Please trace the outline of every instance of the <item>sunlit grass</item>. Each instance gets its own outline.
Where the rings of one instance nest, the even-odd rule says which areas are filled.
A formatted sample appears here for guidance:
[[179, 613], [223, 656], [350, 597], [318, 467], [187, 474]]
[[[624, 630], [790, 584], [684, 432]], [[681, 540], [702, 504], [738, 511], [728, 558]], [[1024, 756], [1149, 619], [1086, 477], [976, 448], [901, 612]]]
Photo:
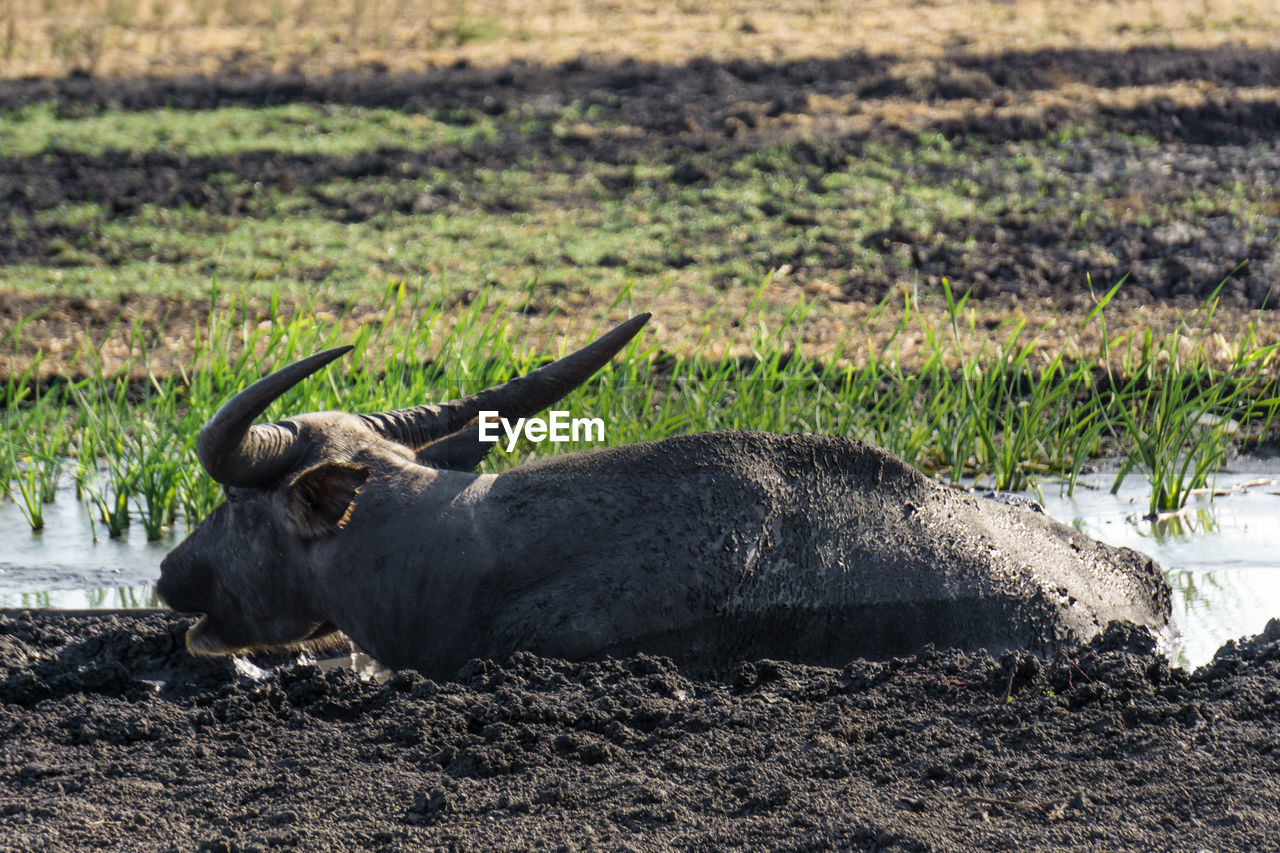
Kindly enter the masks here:
[[[1260, 345], [1251, 329], [1227, 366], [1217, 367], [1204, 355], [1205, 328], [1169, 335], [1160, 341], [1148, 332], [1137, 342], [1127, 340], [1128, 352], [1122, 362], [1127, 379], [1118, 390], [1109, 390], [1112, 402], [1099, 408], [1112, 431], [1124, 438], [1125, 453], [1111, 489], [1115, 493], [1134, 468], [1140, 471], [1151, 485], [1148, 504], [1150, 518], [1183, 508], [1194, 491], [1205, 488], [1225, 463], [1235, 445], [1237, 433], [1254, 421], [1254, 435], [1268, 435], [1277, 415], [1277, 389], [1273, 381], [1265, 390], [1266, 396], [1253, 396], [1262, 388], [1239, 380], [1257, 375], [1276, 354], [1278, 344]], [[1107, 346], [1104, 307], [1119, 289], [1118, 283], [1094, 313], [1104, 326], [1103, 343]], [[1213, 318], [1218, 293], [1213, 294], [1202, 313], [1206, 324]]]
[[[443, 108], [418, 112], [315, 104], [202, 110], [106, 111], [81, 117], [61, 115], [47, 102], [0, 114], [0, 159], [63, 161], [72, 169], [139, 163], [187, 175], [180, 193], [145, 181], [137, 204], [117, 209], [100, 193], [66, 199], [49, 208], [17, 206], [5, 222], [26, 251], [0, 266], [0, 288], [87, 296], [203, 290], [214, 275], [256, 294], [328, 292], [376, 300], [379, 282], [428, 276], [495, 287], [507, 295], [529, 278], [601, 299], [624, 279], [652, 288], [673, 274], [695, 295], [751, 287], [771, 268], [847, 293], [878, 292], [919, 275], [935, 291], [937, 274], [972, 283], [987, 240], [1019, 239], [1018, 223], [1036, 223], [1047, 232], [1067, 232], [1061, 248], [1073, 268], [1112, 269], [1124, 262], [1100, 247], [1115, 230], [1227, 216], [1246, 246], [1270, 232], [1273, 202], [1264, 183], [1205, 186], [1193, 181], [1147, 198], [1141, 172], [1106, 183], [1078, 181], [1072, 168], [1082, 152], [1054, 136], [997, 146], [972, 139], [958, 145], [936, 136], [814, 151], [821, 142], [785, 141], [708, 156], [676, 146], [638, 147], [605, 158], [585, 149], [580, 158], [547, 141], [559, 125], [585, 119], [602, 134], [618, 116], [575, 100], [526, 115], [524, 107], [493, 117], [477, 109], [460, 117]], [[1157, 156], [1158, 144], [1126, 141], [1138, 161]], [[692, 163], [699, 178], [676, 180]]]
[[446, 145], [472, 145], [494, 140], [498, 131], [492, 120], [479, 110], [467, 113], [465, 122], [447, 122], [424, 114], [389, 109], [301, 103], [262, 107], [225, 106], [214, 110], [159, 109], [144, 111], [110, 110], [77, 117], [62, 115], [51, 102], [37, 102], [5, 114], [0, 124], [0, 155], [25, 158], [55, 151], [69, 151], [98, 156], [111, 152], [159, 152], [190, 157], [225, 156], [253, 152], [340, 157], [353, 155], [383, 147], [409, 150]]

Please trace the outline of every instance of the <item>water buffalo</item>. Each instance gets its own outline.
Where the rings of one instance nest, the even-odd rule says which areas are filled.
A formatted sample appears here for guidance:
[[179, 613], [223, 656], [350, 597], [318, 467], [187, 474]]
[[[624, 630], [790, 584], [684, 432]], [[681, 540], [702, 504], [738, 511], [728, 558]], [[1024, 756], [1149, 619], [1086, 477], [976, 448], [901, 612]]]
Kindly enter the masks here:
[[1170, 614], [1170, 590], [1154, 561], [1132, 550], [1110, 547], [1030, 509], [981, 498], [941, 485], [879, 447], [842, 437], [716, 431], [546, 458], [497, 475], [471, 472], [488, 447], [477, 439], [477, 413], [494, 409], [509, 418], [529, 416], [559, 399], [603, 366], [649, 318], [641, 314], [572, 355], [508, 383], [449, 403], [375, 414], [311, 413], [266, 426], [253, 423], [276, 397], [347, 350], [329, 350], [280, 369], [236, 395], [204, 425], [197, 444], [201, 463], [226, 488], [227, 498], [162, 564], [158, 594], [174, 610], [205, 614], [188, 632], [188, 649], [204, 654], [321, 646], [343, 634], [386, 665], [448, 679], [470, 658], [504, 656], [519, 650], [572, 659], [643, 652], [668, 655], [694, 670], [713, 671], [738, 660], [768, 657], [837, 665], [853, 657], [906, 654], [927, 643], [1047, 652], [1064, 642], [1087, 639], [1117, 618], [1162, 630]]

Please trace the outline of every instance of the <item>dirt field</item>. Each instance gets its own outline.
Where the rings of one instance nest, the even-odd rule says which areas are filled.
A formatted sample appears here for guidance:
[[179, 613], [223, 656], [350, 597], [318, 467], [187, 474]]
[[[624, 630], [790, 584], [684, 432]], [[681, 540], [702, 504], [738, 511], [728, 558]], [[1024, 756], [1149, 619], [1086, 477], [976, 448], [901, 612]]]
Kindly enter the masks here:
[[[534, 181], [564, 179], [589, 188], [554, 202], [571, 211], [607, 200], [627, 204], [643, 169], [670, 169], [677, 187], [708, 191], [771, 146], [787, 144], [787, 178], [808, 183], [811, 193], [760, 208], [783, 241], [797, 239], [803, 250], [781, 250], [753, 238], [751, 220], [726, 225], [720, 240], [710, 242], [701, 222], [660, 242], [658, 254], [602, 255], [570, 266], [567, 282], [547, 281], [535, 305], [564, 311], [561, 331], [589, 328], [620, 286], [635, 280], [637, 304], [655, 312], [664, 344], [675, 349], [699, 332], [680, 323], [713, 310], [730, 329], [743, 315], [762, 276], [778, 270], [762, 301], [779, 318], [801, 297], [817, 304], [801, 343], [819, 353], [864, 321], [878, 300], [896, 292], [919, 292], [936, 312], [942, 277], [973, 293], [982, 328], [1015, 314], [1049, 327], [1045, 348], [1097, 349], [1090, 337], [1072, 342], [1096, 292], [1126, 280], [1109, 320], [1110, 332], [1199, 328], [1192, 312], [1221, 285], [1222, 306], [1212, 330], [1231, 340], [1255, 320], [1263, 341], [1277, 338], [1280, 209], [1270, 188], [1280, 185], [1280, 52], [1273, 47], [1136, 46], [1121, 51], [1083, 48], [985, 53], [967, 49], [929, 57], [864, 53], [786, 61], [694, 59], [676, 66], [626, 60], [460, 67], [398, 72], [366, 67], [322, 74], [229, 70], [193, 77], [74, 77], [0, 81], [0, 111], [49, 102], [68, 115], [309, 103], [392, 108], [436, 116], [483, 109], [552, 123], [578, 103], [600, 109], [600, 120], [553, 133], [511, 130], [484, 142], [419, 150], [376, 150], [350, 157], [251, 152], [199, 158], [161, 151], [91, 154], [55, 148], [35, 157], [0, 157], [0, 218], [22, 226], [0, 231], [0, 264], [41, 269], [33, 289], [4, 293], [0, 336], [46, 305], [46, 318], [28, 325], [1, 367], [8, 376], [43, 351], [47, 375], [77, 371], [65, 361], [81, 336], [114, 328], [103, 355], [124, 357], [134, 320], [147, 324], [157, 362], [182, 361], [193, 321], [208, 310], [185, 289], [99, 298], [57, 285], [63, 269], [111, 280], [113, 270], [141, 263], [162, 289], [167, 265], [185, 263], [148, 243], [116, 248], [101, 232], [133, 218], [194, 211], [217, 222], [215, 230], [276, 216], [245, 197], [270, 191], [304, 198], [318, 219], [360, 225], [390, 215], [411, 223], [424, 198], [417, 186], [442, 169], [457, 175], [463, 197], [448, 208], [519, 211], [544, 204], [468, 187], [511, 163], [532, 163]], [[825, 183], [874, 146], [912, 146], [921, 133], [944, 139], [955, 153], [898, 164], [901, 182], [957, 188], [985, 205], [981, 214], [953, 214], [928, 227], [894, 222], [873, 232], [842, 230], [821, 205]], [[1017, 142], [1063, 136], [1047, 157], [1027, 156]], [[100, 218], [62, 217], [59, 210], [110, 200]], [[402, 263], [367, 268], [371, 282], [407, 275]], [[706, 273], [721, 260], [743, 266], [745, 280]], [[894, 329], [892, 311], [881, 328], [866, 330], [872, 341]], [[514, 282], [545, 268], [510, 270]], [[69, 245], [89, 259], [67, 260]], [[246, 284], [223, 278], [224, 292]]]
[[[35, 307], [50, 304], [51, 323], [32, 323], [0, 368], [8, 376], [43, 351], [46, 374], [75, 373], [64, 352], [73, 336], [119, 323], [104, 355], [110, 368], [134, 320], [172, 310], [172, 327], [159, 328], [151, 342], [156, 360], [182, 363], [198, 304], [180, 308], [193, 283], [151, 297], [126, 292], [122, 309], [57, 283], [66, 269], [91, 282], [132, 263], [153, 264], [149, 279], [163, 283], [174, 258], [148, 244], [116, 248], [102, 234], [112, 223], [193, 209], [226, 222], [261, 216], [245, 198], [258, 191], [296, 193], [324, 206], [319, 215], [359, 223], [390, 210], [413, 214], [424, 201], [411, 184], [442, 168], [466, 175], [529, 160], [557, 175], [601, 177], [590, 195], [562, 199], [572, 209], [609, 197], [627, 204], [637, 180], [626, 166], [671, 168], [678, 183], [705, 187], [768, 146], [793, 142], [795, 177], [820, 194], [824, 181], [875, 144], [902, 145], [932, 133], [990, 163], [954, 172], [929, 162], [902, 164], [902, 181], [923, 186], [962, 183], [977, 200], [1009, 199], [977, 215], [950, 215], [933, 230], [894, 222], [874, 233], [842, 231], [800, 197], [763, 211], [807, 248], [792, 254], [750, 242], [751, 227], [729, 229], [719, 241], [726, 258], [749, 258], [745, 281], [697, 280], [709, 249], [679, 232], [653, 258], [605, 255], [548, 287], [544, 301], [578, 318], [560, 325], [585, 327], [629, 279], [672, 348], [682, 346], [681, 319], [716, 309], [731, 328], [768, 269], [780, 271], [762, 300], [779, 317], [801, 296], [818, 303], [803, 343], [820, 353], [895, 288], [936, 298], [941, 277], [975, 293], [977, 312], [993, 322], [1018, 312], [1050, 327], [1046, 348], [1070, 346], [1083, 311], [1091, 307], [1086, 275], [1102, 290], [1127, 275], [1111, 331], [1170, 330], [1223, 281], [1224, 306], [1213, 331], [1236, 337], [1258, 307], [1274, 308], [1280, 272], [1280, 209], [1270, 188], [1280, 185], [1280, 24], [1269, 1], [975, 0], [968, 2], [738, 2], [623, 4], [589, 0], [395, 0], [161, 3], [20, 0], [0, 11], [0, 111], [53, 102], [58, 115], [312, 103], [398, 109], [424, 115], [519, 114], [552, 124], [578, 103], [603, 115], [552, 133], [509, 132], [483, 144], [341, 157], [291, 156], [270, 152], [196, 158], [160, 151], [87, 154], [54, 146], [37, 157], [0, 157], [1, 265], [40, 270], [30, 284], [1, 294], [0, 339]], [[1060, 134], [1067, 139], [1053, 157], [1035, 162], [1001, 148]], [[366, 270], [370, 281], [439, 272], [393, 263]], [[104, 220], [57, 213], [69, 205], [108, 201]], [[485, 195], [475, 203], [489, 211], [526, 202]], [[335, 180], [350, 182], [346, 195], [321, 195], [313, 188]], [[405, 190], [361, 189], [391, 173]], [[1260, 336], [1274, 341], [1280, 324], [1265, 310]], [[544, 261], [507, 276], [546, 273]], [[325, 264], [299, 276], [321, 279]], [[224, 292], [247, 284], [224, 278]]]
[[151, 850], [266, 851], [555, 849], [560, 850], [775, 849], [798, 850], [1267, 850], [1280, 838], [1280, 688], [1280, 622], [1273, 621], [1262, 636], [1225, 648], [1212, 664], [1194, 673], [1169, 669], [1148, 635], [1119, 629], [1054, 661], [932, 650], [882, 663], [855, 661], [839, 670], [750, 661], [717, 681], [691, 682], [660, 658], [576, 664], [525, 657], [467, 666], [452, 683], [436, 684], [406, 671], [383, 685], [289, 664], [255, 682], [226, 662], [192, 659], [180, 648], [185, 621], [163, 614], [140, 617], [66, 617], [8, 612], [0, 617], [0, 835], [12, 851]]

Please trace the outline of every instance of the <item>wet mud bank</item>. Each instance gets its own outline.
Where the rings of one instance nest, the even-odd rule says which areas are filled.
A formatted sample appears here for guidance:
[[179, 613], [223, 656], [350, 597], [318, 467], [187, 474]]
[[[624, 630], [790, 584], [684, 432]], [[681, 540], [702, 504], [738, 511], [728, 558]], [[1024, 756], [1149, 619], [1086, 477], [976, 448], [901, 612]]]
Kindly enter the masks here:
[[837, 670], [766, 661], [744, 662], [720, 679], [692, 681], [663, 659], [645, 657], [580, 664], [521, 655], [504, 662], [472, 662], [445, 684], [403, 671], [382, 684], [307, 665], [283, 664], [257, 680], [228, 660], [191, 659], [181, 647], [187, 620], [162, 612], [98, 615], [6, 611], [0, 619], [0, 835], [13, 850], [677, 849], [758, 847], [869, 850], [1267, 848], [1280, 834], [1280, 620], [1252, 639], [1225, 646], [1211, 664], [1193, 673], [1170, 668], [1146, 633], [1116, 625], [1096, 641], [1046, 662], [1017, 652], [996, 656], [939, 650], [882, 662], [856, 660]]

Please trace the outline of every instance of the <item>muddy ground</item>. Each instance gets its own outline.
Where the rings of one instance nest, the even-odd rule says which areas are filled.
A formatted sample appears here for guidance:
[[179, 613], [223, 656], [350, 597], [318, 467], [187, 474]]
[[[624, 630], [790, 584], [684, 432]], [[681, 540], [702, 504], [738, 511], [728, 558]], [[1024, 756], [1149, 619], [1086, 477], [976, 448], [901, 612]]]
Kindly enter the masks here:
[[[582, 177], [597, 168], [659, 163], [674, 166], [676, 183], [707, 184], [754, 151], [786, 140], [817, 194], [823, 178], [873, 143], [913, 144], [920, 133], [939, 133], [957, 146], [998, 145], [1062, 133], [1074, 136], [1068, 160], [1042, 164], [1053, 176], [1033, 182], [996, 170], [971, 174], [977, 196], [1044, 192], [1033, 210], [1012, 206], [997, 222], [951, 220], [943, 233], [924, 235], [893, 227], [870, 238], [886, 256], [882, 269], [844, 284], [839, 299], [878, 300], [899, 280], [953, 278], [978, 296], [1077, 297], [1087, 292], [1086, 274], [1108, 285], [1127, 275], [1126, 298], [1204, 300], [1223, 280], [1226, 301], [1241, 308], [1275, 307], [1272, 293], [1280, 277], [1280, 210], [1273, 203], [1257, 224], [1207, 211], [1197, 222], [1164, 222], [1155, 227], [1124, 218], [1083, 224], [1068, 196], [1082, 192], [1138, 216], [1193, 188], [1280, 186], [1280, 155], [1272, 144], [1280, 133], [1280, 51], [1231, 47], [1199, 50], [1148, 48], [1132, 51], [1058, 50], [938, 59], [922, 65], [904, 57], [859, 55], [783, 63], [695, 60], [679, 66], [570, 62], [551, 67], [516, 63], [494, 69], [448, 68], [392, 75], [373, 70], [321, 76], [274, 75], [0, 81], [0, 111], [46, 100], [72, 115], [104, 111], [275, 105], [298, 102], [382, 107], [451, 117], [464, 125], [477, 110], [496, 116], [520, 110], [552, 120], [573, 102], [598, 111], [597, 123], [566, 134], [509, 132], [495, 140], [420, 150], [381, 149], [352, 156], [289, 155], [267, 151], [215, 157], [120, 151], [92, 154], [56, 149], [35, 157], [0, 157], [0, 220], [25, 221], [22, 230], [0, 230], [0, 263], [54, 262], [61, 246], [86, 242], [85, 226], [41, 222], [38, 214], [66, 203], [99, 202], [120, 218], [145, 206], [210, 208], [224, 215], [254, 216], [253, 199], [227, 185], [296, 190], [340, 178], [352, 181], [352, 197], [316, 199], [341, 221], [362, 221], [388, 209], [411, 213], [421, 204], [420, 191], [360, 196], [360, 179], [394, 176], [408, 186], [442, 168], [465, 175], [527, 161]], [[851, 261], [834, 237], [816, 262], [783, 257], [762, 258], [761, 272], [785, 265], [797, 276], [836, 277]], [[1157, 157], [1145, 156], [1117, 134], [1164, 142]], [[929, 183], [931, 164], [903, 164], [905, 181]], [[635, 182], [624, 172], [600, 190], [626, 197]], [[779, 209], [777, 216], [790, 215], [822, 243], [821, 223]], [[501, 210], [511, 199], [493, 198], [481, 202]]]
[[[361, 223], [390, 210], [412, 215], [424, 201], [414, 183], [442, 167], [456, 175], [468, 203], [497, 211], [520, 200], [466, 194], [470, 176], [519, 162], [578, 176], [603, 175], [589, 190], [625, 199], [635, 188], [629, 172], [662, 164], [684, 186], [708, 186], [762, 150], [786, 143], [787, 168], [820, 194], [823, 179], [874, 144], [915, 145], [921, 134], [939, 134], [955, 147], [994, 146], [972, 174], [958, 175], [921, 160], [903, 164], [903, 180], [919, 185], [965, 179], [977, 198], [1019, 199], [978, 219], [948, 218], [931, 234], [896, 225], [865, 238], [881, 259], [870, 269], [856, 267], [844, 234], [830, 232], [801, 199], [771, 212], [812, 245], [796, 257], [727, 233], [724, 256], [750, 258], [762, 278], [770, 268], [785, 271], [764, 296], [782, 312], [802, 296], [821, 305], [813, 320], [833, 328], [813, 335], [818, 350], [897, 288], [938, 296], [943, 276], [974, 294], [974, 305], [998, 317], [1031, 308], [1053, 314], [1067, 337], [1094, 302], [1089, 290], [1125, 280], [1110, 323], [1113, 332], [1177, 324], [1161, 308], [1191, 310], [1221, 286], [1222, 322], [1239, 328], [1263, 308], [1264, 339], [1275, 336], [1280, 274], [1280, 207], [1266, 188], [1280, 186], [1280, 50], [1229, 45], [1203, 48], [1145, 46], [1128, 50], [1058, 49], [919, 57], [867, 53], [789, 61], [692, 59], [676, 64], [576, 60], [547, 66], [523, 61], [392, 73], [376, 67], [325, 74], [224, 72], [202, 76], [0, 80], [0, 111], [48, 101], [66, 115], [173, 107], [192, 110], [298, 102], [389, 107], [466, 123], [478, 114], [526, 116], [543, 130], [509, 129], [493, 139], [420, 150], [374, 150], [351, 156], [290, 155], [267, 151], [201, 158], [163, 151], [87, 153], [54, 149], [33, 157], [0, 157], [0, 221], [23, 225], [0, 231], [0, 264], [64, 265], [71, 245], [104, 270], [152, 256], [151, 246], [111, 247], [97, 233], [105, 224], [145, 210], [201, 208], [233, 218], [275, 215], [255, 207], [253, 187], [300, 194], [325, 217]], [[125, 294], [122, 307], [44, 290], [0, 294], [0, 338], [40, 305], [71, 324], [34, 322], [23, 329], [10, 374], [39, 350], [52, 355], [46, 371], [63, 370], [58, 351], [77, 343], [76, 331], [113, 326], [121, 348], [138, 313], [171, 314], [169, 326], [160, 323], [151, 350], [180, 363], [204, 308], [174, 308], [174, 294]], [[655, 257], [606, 258], [582, 276], [599, 283], [577, 293], [548, 288], [544, 299], [591, 323], [624, 281], [634, 279], [660, 317], [698, 316], [708, 301], [723, 302], [726, 316], [741, 316], [755, 288], [718, 282], [708, 294], [658, 286], [680, 270], [683, 247], [674, 244]], [[1010, 143], [1062, 135], [1060, 153], [1037, 163], [1038, 178], [1022, 178]], [[62, 205], [103, 202], [106, 218], [69, 221], [52, 214]], [[569, 132], [551, 131], [553, 122], [575, 102], [595, 118]], [[1253, 200], [1246, 216], [1216, 206], [1215, 195], [1233, 186]], [[1204, 199], [1193, 215], [1169, 213], [1170, 199]], [[348, 194], [308, 190], [341, 177]], [[371, 278], [404, 276], [404, 270], [370, 270]], [[384, 187], [389, 177], [405, 181], [403, 194]], [[364, 182], [383, 182], [376, 194], [360, 189]]]
[[582, 664], [523, 656], [503, 662], [472, 662], [445, 684], [403, 671], [382, 685], [308, 665], [286, 664], [255, 681], [224, 660], [192, 659], [181, 649], [185, 620], [166, 613], [91, 616], [6, 611], [0, 615], [0, 836], [11, 851], [184, 850], [618, 849], [958, 850], [1275, 849], [1280, 826], [1280, 621], [1272, 621], [1262, 635], [1223, 648], [1213, 663], [1193, 673], [1169, 668], [1146, 633], [1115, 626], [1103, 637], [1047, 663], [1025, 656], [926, 650], [914, 657], [825, 669], [768, 661], [746, 662], [720, 679], [691, 681], [662, 659], [644, 657]]

